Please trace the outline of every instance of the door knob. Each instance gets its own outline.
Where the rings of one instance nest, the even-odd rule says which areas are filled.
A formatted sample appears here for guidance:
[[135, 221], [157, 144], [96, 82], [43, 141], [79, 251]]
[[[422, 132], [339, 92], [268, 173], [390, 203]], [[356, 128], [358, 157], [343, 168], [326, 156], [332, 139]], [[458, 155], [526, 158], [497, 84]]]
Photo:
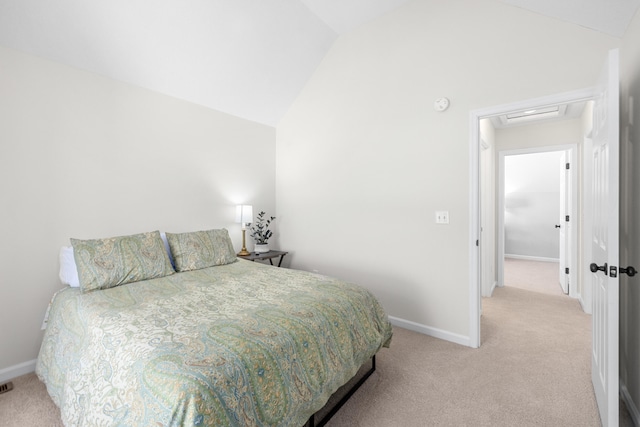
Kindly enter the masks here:
[[630, 267], [622, 268], [622, 267], [619, 269], [621, 274], [626, 274], [630, 277], [632, 277], [636, 275], [637, 274], [637, 270], [632, 266], [628, 266]]
[[561, 225], [555, 225], [555, 228], [561, 228]]
[[590, 266], [590, 271], [594, 273], [597, 273], [598, 271], [602, 271], [606, 274], [605, 275], [607, 274], [607, 269], [608, 265], [606, 262], [603, 266], [599, 266], [595, 263], [591, 263]]

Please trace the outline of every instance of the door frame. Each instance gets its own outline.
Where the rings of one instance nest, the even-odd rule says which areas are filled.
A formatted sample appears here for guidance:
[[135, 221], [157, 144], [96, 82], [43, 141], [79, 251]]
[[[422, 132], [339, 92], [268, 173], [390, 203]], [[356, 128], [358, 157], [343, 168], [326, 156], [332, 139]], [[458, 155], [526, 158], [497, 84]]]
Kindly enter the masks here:
[[508, 113], [514, 111], [541, 108], [561, 103], [568, 103], [592, 100], [595, 95], [595, 88], [587, 88], [579, 90], [504, 104], [470, 111], [469, 122], [469, 186], [470, 190], [469, 243], [469, 346], [473, 348], [480, 348], [481, 340], [480, 320], [481, 310], [481, 281], [480, 242], [481, 235], [480, 219], [481, 215], [480, 208], [480, 132], [480, 120], [494, 116]]
[[579, 253], [577, 234], [579, 217], [578, 210], [578, 202], [576, 198], [578, 190], [577, 180], [578, 180], [577, 172], [580, 165], [578, 158], [578, 144], [566, 144], [562, 145], [557, 145], [505, 150], [498, 151], [498, 174], [499, 178], [498, 187], [498, 204], [497, 217], [498, 221], [497, 230], [498, 234], [497, 245], [497, 282], [499, 287], [504, 287], [504, 267], [505, 247], [504, 220], [505, 198], [505, 182], [504, 157], [511, 155], [516, 155], [540, 153], [569, 151], [569, 163], [573, 166], [569, 169], [571, 176], [571, 200], [570, 202], [571, 210], [569, 215], [572, 220], [573, 231], [570, 236], [571, 255], [568, 261], [569, 271], [569, 296], [573, 297], [577, 297], [577, 288], [576, 284], [577, 274], [577, 253]]

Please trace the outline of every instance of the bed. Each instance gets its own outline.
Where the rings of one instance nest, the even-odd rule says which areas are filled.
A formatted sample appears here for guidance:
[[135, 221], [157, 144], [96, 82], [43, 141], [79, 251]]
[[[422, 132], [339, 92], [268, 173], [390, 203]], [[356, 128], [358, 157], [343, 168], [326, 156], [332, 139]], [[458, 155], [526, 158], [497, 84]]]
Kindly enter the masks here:
[[[169, 254], [165, 249], [159, 232], [96, 241], [73, 241], [74, 258], [77, 263], [80, 287], [67, 286], [54, 295], [47, 315], [47, 324], [35, 371], [58, 406], [65, 426], [302, 426], [324, 405], [335, 390], [347, 383], [382, 347], [389, 346], [392, 330], [382, 306], [367, 289], [318, 274], [292, 270], [236, 259], [226, 230], [169, 235]], [[90, 281], [98, 275], [98, 285], [106, 283], [104, 270], [116, 271], [115, 278], [107, 277], [108, 286], [96, 286]], [[146, 263], [141, 274], [136, 264]]]

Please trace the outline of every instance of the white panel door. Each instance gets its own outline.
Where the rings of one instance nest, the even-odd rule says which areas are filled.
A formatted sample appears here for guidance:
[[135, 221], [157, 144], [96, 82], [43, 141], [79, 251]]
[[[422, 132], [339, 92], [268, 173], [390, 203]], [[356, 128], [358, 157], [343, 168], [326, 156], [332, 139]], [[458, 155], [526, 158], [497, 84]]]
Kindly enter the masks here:
[[619, 419], [618, 327], [619, 317], [619, 293], [617, 272], [618, 258], [619, 147], [619, 59], [618, 50], [612, 50], [601, 74], [596, 93], [593, 117], [592, 184], [591, 188], [593, 225], [591, 234], [592, 258], [590, 275], [593, 293], [592, 334], [592, 380], [603, 427], [617, 426]]

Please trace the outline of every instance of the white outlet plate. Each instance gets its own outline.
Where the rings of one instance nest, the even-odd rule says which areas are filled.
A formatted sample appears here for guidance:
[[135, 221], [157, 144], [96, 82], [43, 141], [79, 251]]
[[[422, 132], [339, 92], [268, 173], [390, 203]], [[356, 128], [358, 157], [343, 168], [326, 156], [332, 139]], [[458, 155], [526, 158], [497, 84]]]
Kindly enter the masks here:
[[435, 214], [435, 222], [438, 224], [449, 224], [449, 212], [447, 211], [436, 211]]

